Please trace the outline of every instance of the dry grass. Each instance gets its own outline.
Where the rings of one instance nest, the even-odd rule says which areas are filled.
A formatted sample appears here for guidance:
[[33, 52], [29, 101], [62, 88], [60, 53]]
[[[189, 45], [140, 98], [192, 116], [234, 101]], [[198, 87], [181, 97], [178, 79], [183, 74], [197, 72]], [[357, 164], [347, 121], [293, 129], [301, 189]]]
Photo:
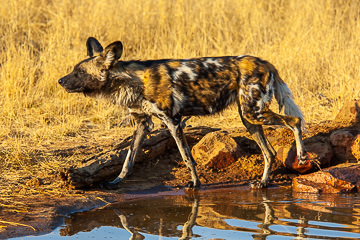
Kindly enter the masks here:
[[[85, 41], [90, 35], [98, 38], [104, 45], [120, 39], [125, 45], [124, 59], [187, 58], [191, 57], [250, 54], [266, 59], [274, 64], [291, 89], [307, 120], [311, 122], [333, 119], [343, 102], [358, 97], [360, 89], [359, 73], [360, 59], [360, 3], [355, 1], [317, 0], [310, 1], [298, 0], [289, 1], [217, 0], [178, 1], [172, 0], [125, 0], [121, 1], [103, 0], [80, 1], [76, 0], [17, 0], [1, 2], [0, 7], [0, 139], [0, 173], [5, 170], [16, 169], [33, 172], [40, 168], [49, 168], [52, 162], [64, 160], [49, 156], [39, 156], [38, 150], [47, 146], [79, 137], [92, 141], [94, 133], [110, 132], [115, 136], [128, 134], [130, 130], [113, 127], [123, 114], [121, 109], [104, 102], [84, 97], [80, 94], [67, 94], [57, 83], [57, 79], [69, 72], [74, 64], [86, 56]], [[219, 117], [194, 118], [190, 123], [222, 126], [229, 126], [239, 121], [238, 116], [231, 110]]]

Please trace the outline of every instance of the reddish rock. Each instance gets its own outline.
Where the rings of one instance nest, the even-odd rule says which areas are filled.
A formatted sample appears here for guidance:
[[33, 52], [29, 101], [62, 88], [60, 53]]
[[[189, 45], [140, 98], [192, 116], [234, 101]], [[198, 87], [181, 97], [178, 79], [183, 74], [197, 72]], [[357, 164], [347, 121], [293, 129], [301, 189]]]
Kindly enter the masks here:
[[353, 133], [349, 130], [344, 129], [340, 129], [333, 132], [330, 136], [330, 140], [332, 145], [335, 146], [345, 147], [349, 146], [354, 139], [354, 137]]
[[351, 145], [351, 152], [352, 154], [359, 163], [360, 159], [360, 134], [358, 134], [355, 138]]
[[209, 133], [202, 138], [192, 149], [192, 154], [196, 162], [202, 165], [213, 168], [220, 169], [225, 168], [235, 162], [236, 162], [240, 154], [241, 150], [239, 146], [234, 139], [220, 131]]
[[344, 104], [335, 118], [335, 121], [338, 122], [348, 125], [355, 125], [360, 123], [360, 100], [351, 100], [353, 101], [345, 102]]
[[343, 164], [310, 174], [300, 176], [293, 179], [293, 191], [297, 192], [318, 193], [344, 193], [358, 191], [360, 190], [360, 164]]
[[304, 173], [320, 169], [316, 163], [318, 163], [321, 167], [329, 165], [333, 156], [333, 151], [331, 146], [328, 142], [318, 138], [319, 139], [314, 139], [310, 142], [305, 143], [305, 147], [308, 160], [303, 164], [299, 164], [299, 161], [297, 157], [296, 149], [294, 146], [290, 146], [280, 147], [277, 151], [276, 157], [283, 163], [285, 167], [291, 170], [295, 171], [299, 173]]
[[351, 152], [351, 145], [354, 140], [356, 133], [354, 133], [354, 130], [342, 129], [333, 132], [330, 136], [330, 141], [333, 146], [335, 156], [337, 159], [342, 161], [354, 159], [354, 158]]

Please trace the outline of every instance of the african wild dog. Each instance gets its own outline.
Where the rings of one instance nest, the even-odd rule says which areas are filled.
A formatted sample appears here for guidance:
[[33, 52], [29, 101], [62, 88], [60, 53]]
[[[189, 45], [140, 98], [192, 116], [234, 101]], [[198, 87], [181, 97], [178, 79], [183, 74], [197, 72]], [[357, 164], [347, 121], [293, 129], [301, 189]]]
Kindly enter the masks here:
[[[137, 155], [140, 149], [144, 138], [151, 130], [153, 126], [151, 117], [156, 116], [166, 125], [174, 138], [184, 161], [191, 172], [192, 181], [189, 186], [198, 187], [200, 183], [196, 170], [195, 163], [183, 132], [182, 117], [189, 116], [209, 115], [221, 111], [230, 105], [236, 103], [241, 120], [259, 146], [263, 154], [265, 163], [264, 171], [261, 181], [254, 186], [259, 187], [267, 187], [271, 166], [276, 154], [270, 143], [264, 135], [262, 125], [282, 125], [291, 129], [295, 136], [298, 159], [304, 164], [306, 156], [301, 135], [301, 127], [304, 123], [303, 115], [298, 107], [294, 102], [290, 90], [280, 77], [277, 71], [273, 65], [256, 57], [248, 56], [232, 56], [185, 59], [175, 59], [140, 61], [119, 61], [123, 51], [123, 44], [118, 41], [109, 45], [104, 49], [95, 38], [90, 37], [86, 44], [89, 57], [77, 64], [72, 72], [58, 81], [68, 92], [82, 92], [86, 95], [93, 96], [104, 96], [116, 104], [127, 107], [131, 115], [135, 119], [137, 126], [133, 136], [133, 140], [127, 155], [121, 172], [117, 178], [109, 184], [114, 187], [125, 178], [132, 170]], [[269, 109], [270, 101], [274, 95], [281, 111], [282, 107], [286, 116], [277, 114]]]

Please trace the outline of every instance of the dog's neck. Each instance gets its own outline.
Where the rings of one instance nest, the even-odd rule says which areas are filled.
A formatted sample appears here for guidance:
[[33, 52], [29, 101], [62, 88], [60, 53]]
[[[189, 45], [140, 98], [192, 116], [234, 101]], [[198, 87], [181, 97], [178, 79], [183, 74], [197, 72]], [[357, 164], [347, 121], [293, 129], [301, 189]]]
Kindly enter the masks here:
[[141, 70], [134, 71], [133, 69], [127, 68], [122, 65], [116, 65], [116, 70], [110, 71], [108, 77], [107, 82], [103, 89], [106, 89], [110, 94], [108, 95], [113, 103], [125, 107], [132, 107], [138, 105], [140, 105], [143, 98], [143, 83], [141, 79]]

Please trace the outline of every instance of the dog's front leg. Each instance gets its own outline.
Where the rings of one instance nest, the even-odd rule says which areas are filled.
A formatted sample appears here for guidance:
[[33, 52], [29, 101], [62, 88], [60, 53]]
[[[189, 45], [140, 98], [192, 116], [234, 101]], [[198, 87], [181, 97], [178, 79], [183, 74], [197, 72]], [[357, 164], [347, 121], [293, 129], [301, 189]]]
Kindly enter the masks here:
[[191, 173], [192, 180], [193, 181], [188, 184], [190, 188], [196, 188], [200, 187], [200, 181], [195, 168], [196, 164], [195, 160], [193, 158], [189, 147], [182, 129], [181, 125], [181, 121], [177, 121], [180, 123], [178, 124], [174, 124], [174, 123], [171, 119], [164, 117], [162, 120], [167, 126], [171, 134], [175, 140], [183, 160], [189, 169]]
[[188, 220], [184, 223], [182, 231], [182, 235], [180, 239], [179, 237], [179, 240], [191, 239], [192, 236], [193, 238], [193, 233], [192, 229], [196, 223], [196, 219], [198, 216], [199, 203], [200, 199], [199, 196], [194, 196], [194, 199], [192, 205], [192, 209], [190, 215], [188, 216]]
[[145, 137], [151, 130], [153, 124], [149, 116], [145, 118], [142, 118], [137, 120], [137, 127], [133, 135], [133, 138], [129, 149], [124, 163], [122, 169], [121, 173], [112, 181], [107, 184], [106, 187], [111, 189], [116, 188], [119, 183], [130, 174], [131, 174], [135, 161], [136, 158], [140, 150]]

